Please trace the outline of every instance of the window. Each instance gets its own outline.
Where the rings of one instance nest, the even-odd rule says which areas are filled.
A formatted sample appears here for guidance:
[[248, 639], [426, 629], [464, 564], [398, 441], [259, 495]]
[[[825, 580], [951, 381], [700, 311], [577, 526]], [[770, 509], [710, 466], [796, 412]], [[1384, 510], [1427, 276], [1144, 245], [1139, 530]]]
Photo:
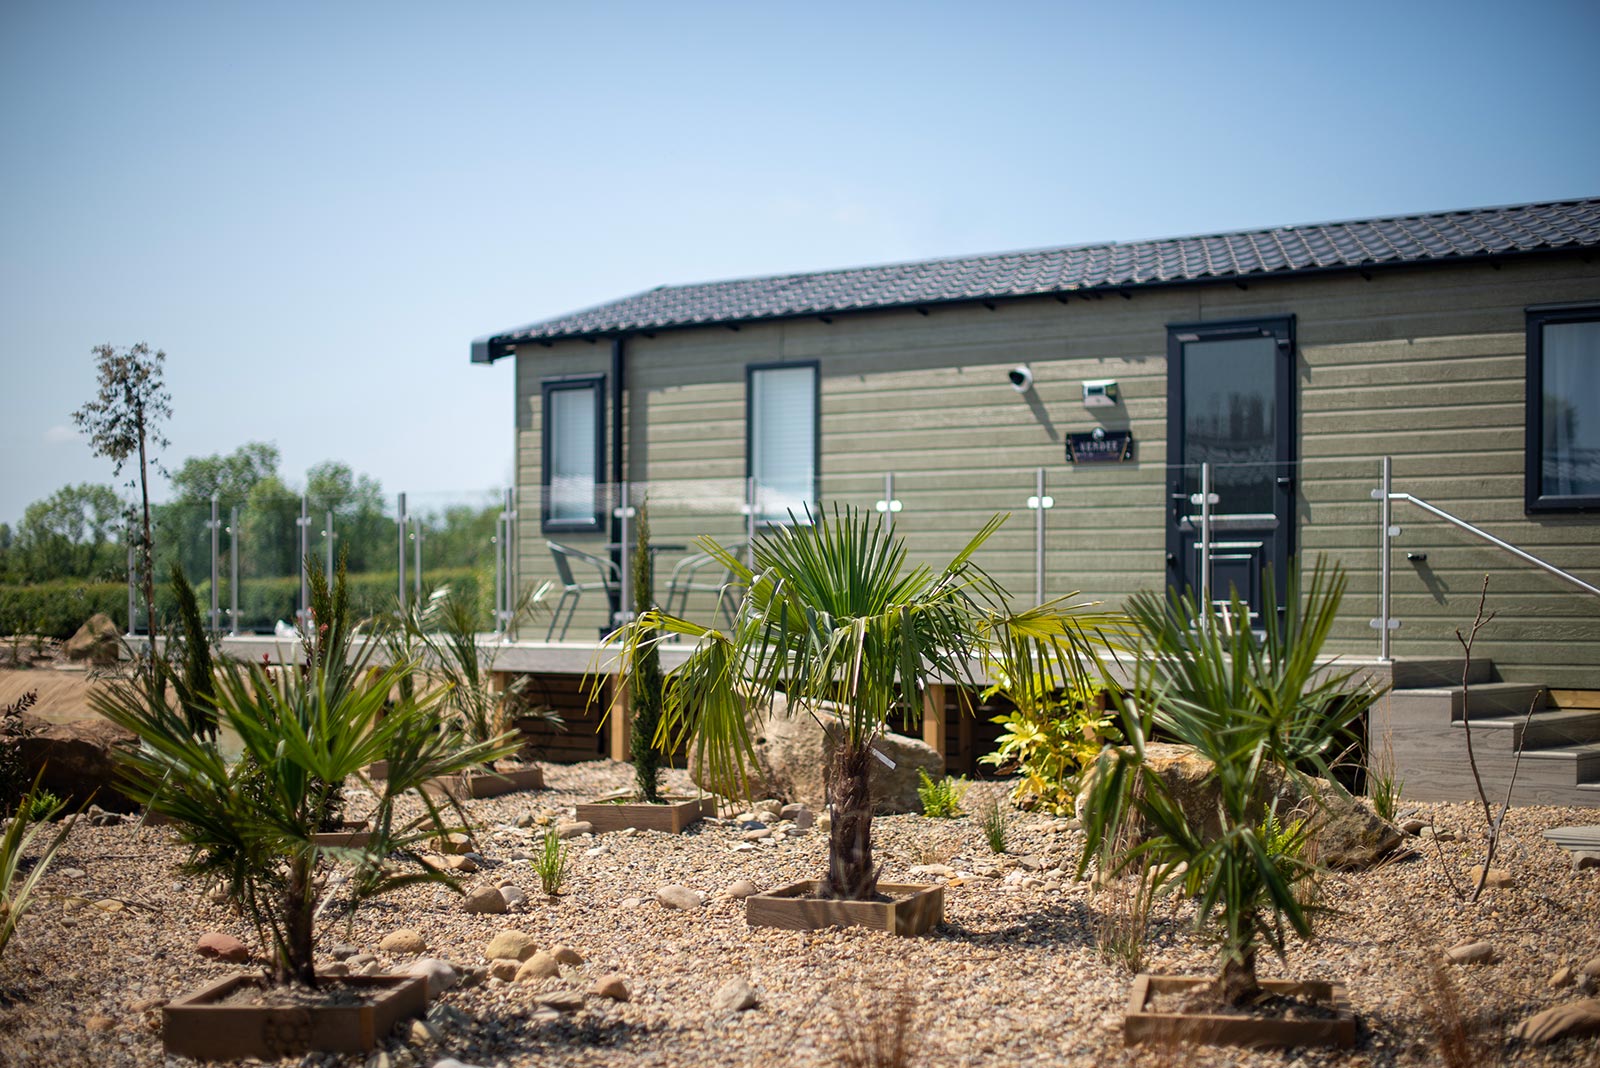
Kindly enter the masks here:
[[544, 531], [591, 532], [603, 529], [603, 503], [600, 483], [603, 470], [603, 407], [604, 377], [598, 376], [549, 380], [543, 382], [542, 427], [542, 523]]
[[1600, 510], [1600, 306], [1530, 309], [1527, 318], [1526, 456], [1525, 481], [1526, 507], [1528, 512]]
[[804, 520], [805, 510], [816, 501], [816, 479], [818, 464], [818, 365], [814, 363], [752, 366], [748, 370], [747, 396], [748, 473], [754, 484], [756, 521], [776, 524], [789, 522], [791, 513]]

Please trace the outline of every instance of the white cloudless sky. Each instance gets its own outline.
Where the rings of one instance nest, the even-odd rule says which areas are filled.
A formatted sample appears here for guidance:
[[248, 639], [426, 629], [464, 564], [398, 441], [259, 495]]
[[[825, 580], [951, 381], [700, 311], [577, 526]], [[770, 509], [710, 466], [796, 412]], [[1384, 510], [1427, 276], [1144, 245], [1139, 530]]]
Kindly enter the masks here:
[[511, 479], [513, 399], [509, 364], [469, 365], [470, 339], [663, 284], [1105, 240], [1122, 240], [1598, 195], [1600, 179], [1600, 4], [1578, 3], [801, 3], [93, 3], [10, 0], [0, 6], [0, 522], [68, 482], [113, 480], [69, 418], [95, 392], [92, 345], [143, 341], [165, 350], [173, 404], [168, 465], [258, 440], [276, 443], [291, 484], [320, 460], [343, 460], [393, 493], [475, 495]]

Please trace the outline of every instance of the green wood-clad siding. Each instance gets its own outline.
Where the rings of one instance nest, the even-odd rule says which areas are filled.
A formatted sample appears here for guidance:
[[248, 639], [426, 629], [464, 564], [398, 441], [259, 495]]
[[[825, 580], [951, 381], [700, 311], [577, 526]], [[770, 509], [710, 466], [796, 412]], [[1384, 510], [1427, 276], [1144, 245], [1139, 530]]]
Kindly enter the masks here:
[[[1528, 305], [1600, 299], [1600, 267], [1574, 256], [1502, 264], [1446, 265], [1263, 281], [1129, 290], [1130, 296], [1079, 297], [882, 312], [628, 337], [627, 454], [636, 498], [646, 482], [658, 541], [685, 542], [702, 533], [729, 540], [743, 536], [746, 364], [817, 360], [821, 370], [821, 499], [870, 508], [883, 494], [883, 475], [894, 472], [899, 525], [916, 557], [940, 563], [995, 511], [1013, 514], [980, 559], [1022, 599], [1033, 596], [1035, 516], [1026, 506], [1041, 466], [1055, 506], [1046, 517], [1047, 595], [1075, 592], [1110, 602], [1165, 581], [1166, 325], [1293, 314], [1296, 318], [1298, 374], [1298, 537], [1301, 554], [1328, 553], [1350, 571], [1350, 594], [1337, 642], [1350, 653], [1376, 654], [1376, 636], [1366, 623], [1377, 613], [1377, 505], [1371, 498], [1382, 454], [1394, 456], [1395, 484], [1591, 580], [1600, 574], [1600, 517], [1522, 514], [1524, 310]], [[1481, 640], [1505, 676], [1560, 685], [1600, 685], [1600, 602], [1402, 503], [1394, 566], [1395, 652], [1402, 657], [1454, 654], [1454, 629], [1470, 620], [1485, 573], [1498, 617]], [[609, 345], [565, 342], [517, 350], [518, 460], [524, 577], [553, 574], [538, 523], [540, 382], [550, 376], [609, 371]], [[1064, 435], [1098, 426], [1134, 431], [1136, 462], [1075, 469], [1064, 460]], [[1118, 380], [1123, 401], [1116, 409], [1084, 409], [1079, 394], [1083, 379]], [[589, 637], [604, 620], [602, 597], [589, 594], [570, 636]], [[1036, 388], [1021, 397], [1006, 383], [1006, 369], [1028, 363]], [[714, 598], [704, 593], [690, 601], [691, 615], [708, 616]], [[678, 554], [662, 553], [658, 595]], [[561, 538], [594, 552], [607, 538]], [[1407, 563], [1406, 551], [1428, 554], [1424, 564]]]

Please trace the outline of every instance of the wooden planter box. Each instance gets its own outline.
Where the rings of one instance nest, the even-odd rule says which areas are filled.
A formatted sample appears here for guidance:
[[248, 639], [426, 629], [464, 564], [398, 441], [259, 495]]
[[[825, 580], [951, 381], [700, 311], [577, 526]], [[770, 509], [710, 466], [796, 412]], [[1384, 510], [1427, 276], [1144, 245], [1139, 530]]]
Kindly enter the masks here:
[[389, 1035], [397, 1021], [425, 1013], [427, 1002], [427, 981], [425, 976], [350, 976], [335, 980], [348, 986], [373, 989], [372, 1000], [359, 1005], [285, 1006], [226, 1005], [218, 1003], [239, 988], [263, 983], [259, 976], [239, 974], [216, 981], [196, 992], [174, 1000], [163, 1008], [163, 1045], [166, 1053], [208, 1060], [231, 1060], [248, 1057], [270, 1060], [301, 1056], [309, 1052], [368, 1052]]
[[682, 798], [670, 797], [662, 803], [620, 802], [601, 800], [576, 805], [576, 820], [591, 822], [595, 833], [618, 831], [631, 827], [641, 830], [651, 830], [679, 833], [699, 819], [717, 814], [714, 797], [694, 798]]
[[453, 776], [424, 783], [423, 789], [434, 794], [447, 794], [458, 800], [493, 797], [524, 790], [544, 789], [543, 772], [536, 764], [505, 770], [475, 772], [469, 775]]
[[1124, 1024], [1124, 1044], [1184, 1042], [1252, 1047], [1283, 1047], [1326, 1046], [1352, 1049], [1357, 1039], [1356, 1020], [1349, 1003], [1343, 983], [1308, 981], [1262, 980], [1259, 985], [1267, 992], [1307, 997], [1326, 1006], [1336, 1014], [1327, 1018], [1292, 1019], [1221, 1013], [1164, 1013], [1147, 1011], [1146, 1006], [1153, 995], [1190, 990], [1212, 982], [1207, 978], [1137, 974], [1131, 989]]
[[345, 827], [339, 831], [319, 832], [312, 835], [312, 840], [315, 845], [351, 848], [363, 848], [370, 842], [372, 835], [367, 821], [345, 821]]
[[814, 930], [832, 926], [863, 926], [902, 936], [916, 936], [927, 932], [943, 920], [943, 885], [879, 883], [879, 892], [892, 899], [888, 901], [849, 901], [825, 899], [816, 896], [824, 885], [821, 880], [806, 880], [746, 898], [746, 924], [796, 930]]

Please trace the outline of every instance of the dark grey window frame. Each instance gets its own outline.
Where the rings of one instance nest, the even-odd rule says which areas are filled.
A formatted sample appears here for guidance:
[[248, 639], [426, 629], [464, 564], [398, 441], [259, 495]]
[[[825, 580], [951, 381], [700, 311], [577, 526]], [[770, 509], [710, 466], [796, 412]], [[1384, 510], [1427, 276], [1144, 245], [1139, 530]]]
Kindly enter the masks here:
[[[755, 477], [753, 447], [755, 412], [753, 382], [755, 373], [763, 371], [809, 368], [813, 371], [812, 483], [810, 505], [819, 508], [818, 497], [822, 474], [821, 457], [821, 379], [820, 360], [794, 360], [746, 364], [745, 426], [745, 474], [747, 482]], [[767, 519], [756, 516], [756, 527], [787, 525], [784, 521]]]
[[[598, 533], [605, 531], [605, 404], [606, 376], [601, 373], [546, 378], [541, 381], [541, 533]], [[553, 519], [550, 513], [552, 475], [551, 464], [551, 435], [552, 427], [550, 398], [554, 392], [591, 389], [595, 406], [595, 428], [594, 449], [596, 478], [592, 516], [583, 520]]]
[[1544, 367], [1543, 334], [1545, 325], [1580, 322], [1600, 322], [1600, 303], [1587, 303], [1579, 305], [1537, 306], [1526, 308], [1525, 449], [1525, 513], [1600, 512], [1600, 495], [1547, 495], [1542, 492], [1543, 472], [1543, 371]]

